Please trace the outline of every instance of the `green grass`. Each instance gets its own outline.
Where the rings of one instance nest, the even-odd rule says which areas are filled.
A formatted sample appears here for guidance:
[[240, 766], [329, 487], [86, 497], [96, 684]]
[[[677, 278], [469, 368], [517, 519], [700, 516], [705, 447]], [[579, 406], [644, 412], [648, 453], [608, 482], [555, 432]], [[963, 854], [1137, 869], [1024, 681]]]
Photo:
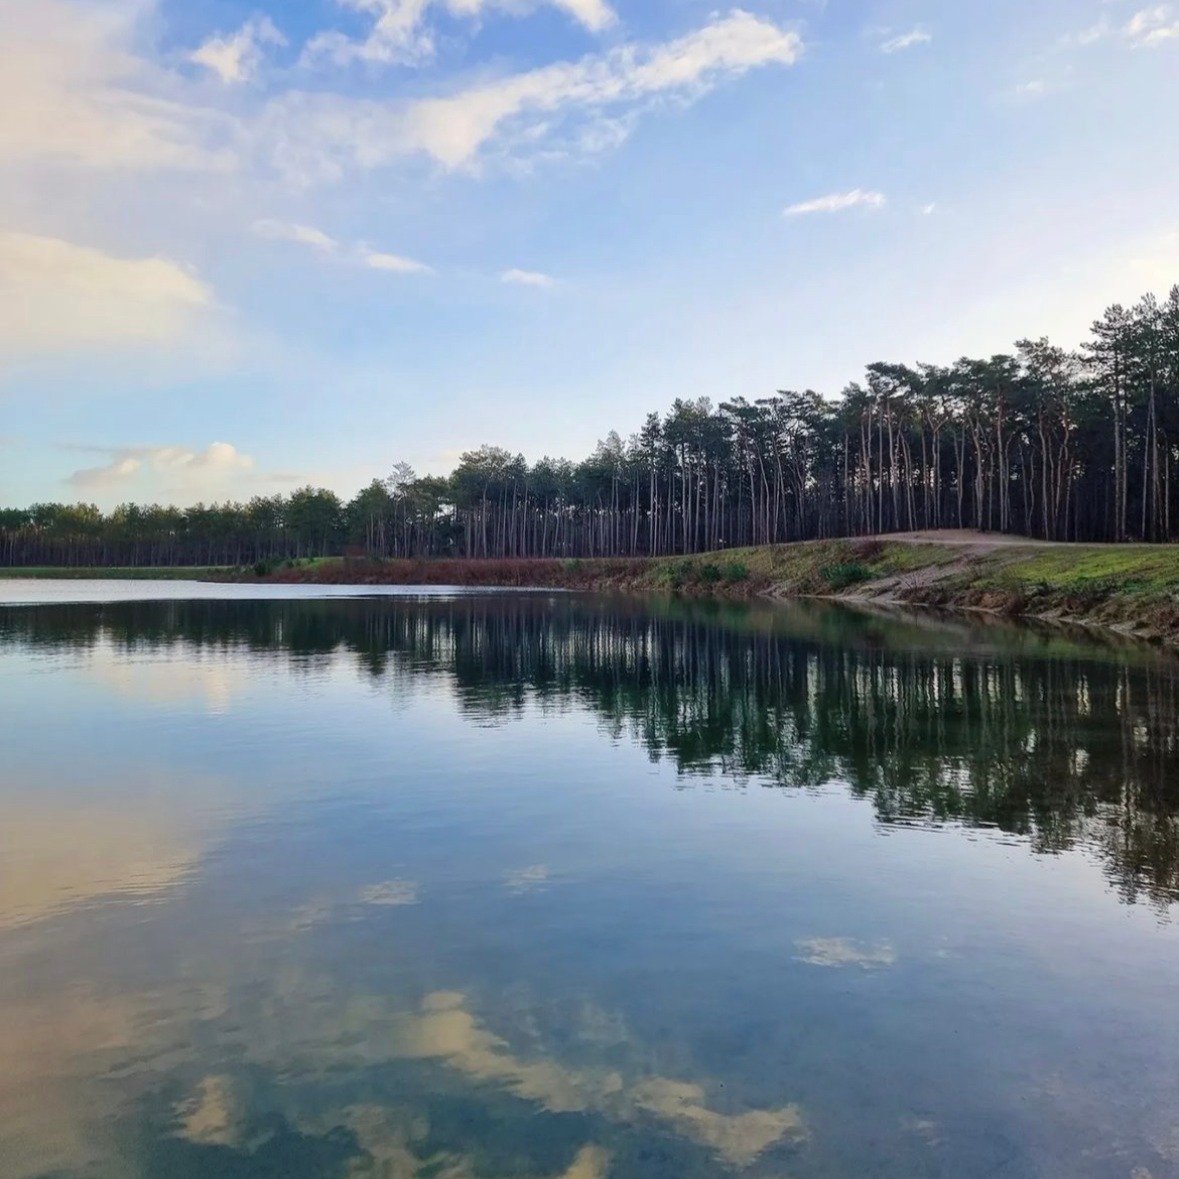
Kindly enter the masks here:
[[884, 542], [882, 555], [871, 563], [881, 576], [897, 576], [923, 569], [951, 564], [960, 559], [962, 554], [959, 549], [937, 544], [913, 544]]
[[1165, 593], [1179, 589], [1179, 546], [1086, 546], [1037, 549], [998, 565], [980, 577], [980, 583], [1004, 587], [1035, 589], [1046, 588], [1061, 592], [1112, 591], [1122, 593]]
[[901, 544], [855, 540], [824, 540], [778, 545], [736, 548], [693, 557], [663, 557], [652, 560], [640, 584], [648, 588], [682, 590], [697, 586], [742, 586], [747, 593], [774, 587], [788, 594], [828, 594], [862, 583], [956, 561], [961, 556], [957, 550], [938, 545]]
[[[958, 584], [1024, 590], [1047, 588], [1057, 592], [1111, 590], [1126, 593], [1163, 593], [1179, 590], [1179, 546], [1060, 546], [1024, 549], [1016, 546], [974, 550], [968, 546], [848, 540], [836, 540], [730, 550], [724, 559], [739, 562], [756, 581], [778, 583], [796, 592], [817, 592], [964, 562], [968, 567], [953, 579]], [[665, 563], [685, 563], [683, 558], [666, 558]]]

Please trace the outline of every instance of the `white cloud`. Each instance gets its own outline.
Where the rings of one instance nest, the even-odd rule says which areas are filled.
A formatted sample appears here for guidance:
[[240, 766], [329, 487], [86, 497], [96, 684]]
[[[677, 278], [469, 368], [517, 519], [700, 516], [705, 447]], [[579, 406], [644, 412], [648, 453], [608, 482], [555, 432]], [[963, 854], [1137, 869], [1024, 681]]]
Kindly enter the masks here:
[[617, 20], [614, 10], [601, 0], [553, 0], [555, 6], [565, 11], [590, 31], [598, 32], [615, 24]]
[[932, 202], [922, 206], [921, 211], [923, 215], [928, 216], [932, 215], [936, 211], [937, 207], [936, 202]]
[[501, 283], [522, 285], [547, 288], [555, 285], [555, 280], [550, 276], [544, 273], [513, 268], [503, 272], [500, 277]]
[[783, 210], [783, 215], [790, 217], [806, 215], [839, 212], [858, 207], [877, 209], [883, 208], [887, 202], [885, 195], [879, 192], [857, 189], [846, 193], [831, 194], [823, 197], [794, 204]]
[[236, 33], [226, 36], [215, 36], [207, 40], [190, 55], [190, 60], [212, 71], [226, 84], [248, 82], [256, 76], [262, 62], [265, 45], [284, 47], [287, 43], [286, 38], [266, 15], [250, 17]]
[[804, 48], [799, 36], [741, 10], [675, 40], [653, 46], [625, 44], [605, 54], [555, 64], [472, 87], [446, 97], [419, 100], [406, 105], [303, 92], [290, 93], [269, 105], [263, 132], [273, 146], [274, 161], [290, 177], [302, 183], [339, 178], [349, 167], [376, 168], [408, 155], [425, 153], [447, 168], [475, 167], [480, 151], [494, 141], [502, 150], [524, 146], [536, 151], [558, 133], [561, 116], [582, 118], [575, 146], [584, 151], [600, 141], [606, 147], [618, 141], [616, 134], [600, 140], [584, 129], [613, 108], [629, 106], [631, 111], [664, 96], [695, 97], [707, 91], [722, 77], [734, 77], [768, 64], [793, 65]]
[[[98, 169], [241, 171], [248, 181], [254, 164], [275, 165], [288, 181], [303, 186], [423, 153], [447, 168], [476, 168], [481, 154], [548, 156], [611, 150], [624, 140], [640, 114], [668, 98], [690, 102], [723, 80], [769, 64], [791, 65], [804, 49], [799, 35], [738, 9], [676, 39], [652, 45], [625, 42], [607, 51], [479, 83], [439, 97], [412, 99], [369, 98], [323, 90], [286, 90], [258, 106], [221, 107], [217, 90], [143, 58], [143, 16], [153, 11], [153, 0], [0, 0], [0, 42], [6, 45], [6, 62], [0, 80], [0, 165], [53, 166], [64, 163]], [[227, 81], [243, 81], [255, 73], [261, 48], [281, 36], [269, 21], [257, 16], [233, 36], [214, 38], [195, 52], [203, 65]], [[589, 26], [603, 23], [611, 11], [599, 0], [561, 0], [559, 4]], [[476, 13], [493, 0], [445, 0], [456, 12]]]
[[374, 64], [407, 64], [429, 56], [433, 51], [433, 37], [422, 26], [430, 0], [336, 0], [339, 5], [375, 15], [376, 20], [367, 37], [358, 41], [334, 30], [319, 33], [306, 44], [302, 59], [305, 65], [328, 61], [340, 66], [355, 62]]
[[16, 350], [86, 346], [116, 346], [132, 342], [170, 343], [194, 325], [198, 315], [213, 303], [212, 289], [182, 265], [164, 258], [123, 258], [57, 238], [9, 232], [0, 234], [0, 341]]
[[138, 476], [150, 474], [165, 478], [183, 493], [215, 493], [226, 490], [235, 478], [254, 470], [254, 461], [250, 456], [242, 454], [231, 443], [215, 442], [201, 452], [178, 446], [152, 447], [131, 447], [107, 451], [111, 458], [108, 464], [77, 470], [66, 481], [79, 492], [111, 489], [135, 480]]
[[221, 113], [177, 99], [173, 78], [132, 53], [138, 19], [146, 4], [132, 0], [73, 3], [56, 0], [16, 3], [6, 0], [0, 4], [0, 44], [4, 44], [4, 65], [0, 75], [0, 163], [36, 161], [63, 162], [107, 170], [118, 168], [151, 169], [173, 168], [226, 170], [234, 165], [235, 121]]
[[133, 455], [112, 461], [106, 466], [83, 469], [75, 472], [68, 481], [71, 485], [79, 489], [89, 489], [109, 486], [133, 477], [143, 468], [143, 460]]
[[362, 250], [360, 256], [364, 265], [372, 269], [407, 274], [417, 273], [421, 274], [433, 272], [430, 267], [415, 260], [400, 256], [382, 252]]
[[1172, 40], [1179, 39], [1179, 20], [1170, 4], [1163, 4], [1141, 10], [1132, 17], [1123, 30], [1124, 35], [1138, 46], [1152, 48], [1158, 47]]
[[1033, 101], [1049, 94], [1052, 88], [1045, 79], [1032, 79], [1015, 85], [1010, 92], [1010, 96], [1017, 101]]
[[1151, 8], [1141, 10], [1134, 14], [1123, 30], [1128, 37], [1138, 37], [1156, 28], [1166, 24], [1170, 16], [1170, 10], [1168, 5], [1158, 5]]
[[313, 227], [295, 223], [287, 223], [271, 219], [261, 219], [253, 222], [252, 231], [259, 236], [273, 240], [282, 240], [308, 246], [326, 252], [334, 252], [339, 244], [327, 234]]
[[[354, 39], [334, 30], [319, 33], [308, 42], [303, 55], [305, 65], [326, 61], [343, 66], [355, 62], [373, 65], [412, 64], [430, 57], [434, 52], [433, 32], [425, 25], [428, 12], [439, 0], [337, 0], [338, 5], [375, 17], [367, 37]], [[552, 5], [565, 11], [590, 31], [599, 32], [615, 23], [617, 14], [602, 0], [546, 0]], [[452, 15], [475, 18], [488, 8], [516, 8], [516, 4], [506, 3], [501, 0], [440, 0]]]
[[917, 27], [907, 33], [896, 36], [884, 41], [880, 46], [881, 53], [891, 54], [911, 48], [919, 45], [931, 43], [933, 39], [932, 34], [923, 28]]

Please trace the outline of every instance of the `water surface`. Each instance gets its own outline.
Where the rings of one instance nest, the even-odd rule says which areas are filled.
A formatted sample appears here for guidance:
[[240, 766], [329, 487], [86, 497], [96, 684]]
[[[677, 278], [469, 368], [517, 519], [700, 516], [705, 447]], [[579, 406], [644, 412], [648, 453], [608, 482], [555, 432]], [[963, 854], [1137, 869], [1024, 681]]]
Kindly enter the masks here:
[[184, 584], [3, 587], [0, 635], [0, 1174], [7, 1179], [300, 1179], [710, 1177], [772, 1178], [1179, 1177], [1179, 663], [1139, 648], [928, 617], [877, 617], [831, 608], [642, 603], [575, 595], [431, 593], [328, 597], [300, 588], [271, 601], [224, 586], [198, 601]]

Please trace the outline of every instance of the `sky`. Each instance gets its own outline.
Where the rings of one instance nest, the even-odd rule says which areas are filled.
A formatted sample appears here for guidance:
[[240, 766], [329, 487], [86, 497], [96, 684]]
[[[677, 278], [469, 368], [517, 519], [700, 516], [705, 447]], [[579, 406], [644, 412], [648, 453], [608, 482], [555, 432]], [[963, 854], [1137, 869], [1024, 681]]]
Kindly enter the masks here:
[[1026, 335], [1075, 346], [1104, 307], [1179, 283], [1179, 0], [745, 0], [739, 9], [675, 0], [0, 0], [0, 506], [52, 500], [194, 502], [274, 494], [310, 482], [349, 495], [402, 460], [423, 474], [450, 470], [462, 452], [488, 442], [526, 455], [584, 457], [611, 428], [626, 436], [677, 397], [762, 397], [784, 387], [837, 393], [873, 360], [941, 362], [1005, 350]]

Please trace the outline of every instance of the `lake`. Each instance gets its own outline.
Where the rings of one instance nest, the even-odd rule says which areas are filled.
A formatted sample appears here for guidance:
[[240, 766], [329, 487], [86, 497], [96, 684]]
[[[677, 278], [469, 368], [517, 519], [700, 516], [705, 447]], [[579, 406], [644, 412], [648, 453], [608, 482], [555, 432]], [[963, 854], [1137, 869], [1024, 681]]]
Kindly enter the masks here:
[[688, 1179], [1175, 1178], [1179, 1164], [1179, 661], [1141, 646], [928, 615], [867, 614], [834, 607], [713, 604], [538, 593], [335, 593], [222, 585], [0, 582], [0, 1156], [3, 1179]]

